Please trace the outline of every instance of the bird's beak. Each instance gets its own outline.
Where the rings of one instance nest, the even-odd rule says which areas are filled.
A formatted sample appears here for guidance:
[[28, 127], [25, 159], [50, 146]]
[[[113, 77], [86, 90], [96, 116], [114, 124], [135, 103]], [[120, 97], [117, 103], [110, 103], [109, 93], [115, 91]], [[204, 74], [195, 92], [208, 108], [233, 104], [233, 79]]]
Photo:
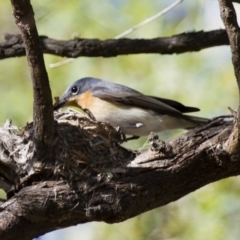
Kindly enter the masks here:
[[54, 108], [54, 112], [55, 111], [62, 107], [67, 103], [68, 99], [66, 98], [61, 98], [60, 100], [55, 102], [53, 108]]

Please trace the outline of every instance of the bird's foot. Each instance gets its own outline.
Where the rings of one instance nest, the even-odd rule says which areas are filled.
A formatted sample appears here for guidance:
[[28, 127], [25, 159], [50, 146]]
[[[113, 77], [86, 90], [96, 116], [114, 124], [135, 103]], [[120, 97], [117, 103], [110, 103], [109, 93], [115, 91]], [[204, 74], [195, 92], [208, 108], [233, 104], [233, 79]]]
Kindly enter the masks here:
[[139, 136], [134, 136], [126, 137], [125, 133], [122, 131], [121, 127], [115, 127], [116, 131], [120, 133], [121, 137], [120, 143], [126, 142], [130, 140], [134, 140], [140, 138]]
[[130, 140], [135, 140], [140, 138], [140, 136], [132, 136], [125, 139], [126, 142]]

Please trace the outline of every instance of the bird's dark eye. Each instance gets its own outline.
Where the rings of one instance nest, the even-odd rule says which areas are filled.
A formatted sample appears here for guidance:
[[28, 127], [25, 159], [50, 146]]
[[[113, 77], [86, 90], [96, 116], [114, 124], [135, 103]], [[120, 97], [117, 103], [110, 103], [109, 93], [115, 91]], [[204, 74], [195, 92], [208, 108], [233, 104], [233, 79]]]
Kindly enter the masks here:
[[78, 90], [79, 89], [75, 86], [74, 85], [71, 89], [72, 94], [77, 94]]

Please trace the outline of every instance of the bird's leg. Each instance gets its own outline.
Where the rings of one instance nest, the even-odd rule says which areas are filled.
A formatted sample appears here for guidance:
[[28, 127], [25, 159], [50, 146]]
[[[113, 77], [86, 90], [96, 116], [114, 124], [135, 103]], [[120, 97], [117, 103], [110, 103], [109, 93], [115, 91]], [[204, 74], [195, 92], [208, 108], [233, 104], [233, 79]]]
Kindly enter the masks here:
[[92, 113], [89, 109], [83, 109], [84, 112], [88, 115], [90, 119], [96, 121], [96, 119]]
[[139, 138], [141, 137], [137, 136], [125, 137], [127, 136], [123, 133], [121, 133], [122, 137], [121, 143], [126, 142], [132, 140], [134, 140]]
[[133, 136], [126, 138], [125, 139], [126, 142], [130, 140], [135, 140], [140, 138], [140, 136], [134, 136], [133, 134]]
[[126, 142], [130, 140], [132, 140], [140, 138], [139, 136], [132, 136], [127, 138], [123, 131], [122, 131], [121, 127], [117, 126], [119, 127], [115, 127], [116, 131], [119, 132], [122, 138], [121, 141], [121, 143]]
[[122, 143], [126, 141], [126, 135], [125, 135], [119, 125], [118, 127], [114, 127], [116, 131], [120, 134], [121, 138], [120, 143]]

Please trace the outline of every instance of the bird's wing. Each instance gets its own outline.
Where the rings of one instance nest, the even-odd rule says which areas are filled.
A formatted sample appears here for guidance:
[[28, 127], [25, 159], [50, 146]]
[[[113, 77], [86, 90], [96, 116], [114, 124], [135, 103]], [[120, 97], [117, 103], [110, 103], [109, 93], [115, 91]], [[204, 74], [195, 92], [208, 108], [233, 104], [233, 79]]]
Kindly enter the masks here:
[[179, 109], [178, 109], [174, 107], [178, 106], [185, 106], [181, 104], [171, 100], [165, 100], [165, 102], [160, 100], [160, 98], [157, 98], [144, 95], [136, 91], [131, 91], [131, 89], [127, 88], [118, 89], [110, 88], [99, 86], [92, 88], [92, 93], [94, 96], [107, 101], [115, 102], [126, 105], [133, 106], [150, 110], [153, 110], [161, 114], [167, 114], [175, 116], [182, 116], [182, 113], [179, 107]]
[[177, 102], [177, 101], [164, 98], [157, 97], [153, 96], [147, 96], [153, 98], [166, 104], [174, 108], [183, 113], [196, 112], [201, 110], [199, 108], [186, 106], [181, 103]]

